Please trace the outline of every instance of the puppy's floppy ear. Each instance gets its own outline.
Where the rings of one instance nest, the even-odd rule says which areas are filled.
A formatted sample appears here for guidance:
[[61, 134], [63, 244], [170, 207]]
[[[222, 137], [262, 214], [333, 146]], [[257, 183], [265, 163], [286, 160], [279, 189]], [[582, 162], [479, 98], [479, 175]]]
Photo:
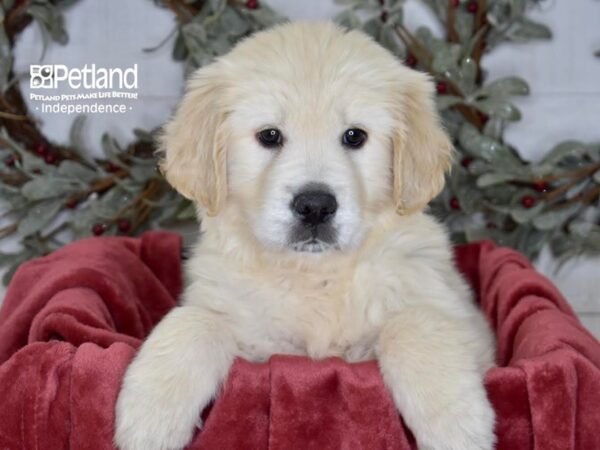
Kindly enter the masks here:
[[396, 110], [400, 117], [397, 119], [398, 127], [393, 137], [393, 180], [393, 194], [397, 210], [401, 215], [420, 210], [443, 189], [445, 172], [450, 168], [453, 149], [452, 144], [441, 125], [435, 105], [433, 84], [427, 76], [419, 72], [402, 67], [402, 93], [395, 101], [399, 103]]
[[169, 183], [184, 196], [203, 205], [208, 215], [216, 215], [221, 208], [227, 194], [226, 165], [225, 145], [226, 141], [225, 121], [226, 115], [223, 100], [224, 93], [223, 78], [219, 63], [217, 62], [196, 71], [188, 83], [185, 95], [172, 118], [165, 126], [159, 140], [159, 150], [162, 154], [161, 169]]

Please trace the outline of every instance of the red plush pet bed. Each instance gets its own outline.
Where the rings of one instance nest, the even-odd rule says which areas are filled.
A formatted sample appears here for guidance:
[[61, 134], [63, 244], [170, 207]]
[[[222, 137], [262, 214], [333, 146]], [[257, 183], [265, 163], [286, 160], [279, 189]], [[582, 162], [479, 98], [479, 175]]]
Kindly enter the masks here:
[[[0, 312], [0, 449], [112, 449], [115, 403], [124, 371], [144, 338], [167, 311], [174, 306], [181, 290], [180, 237], [167, 233], [149, 233], [140, 238], [94, 238], [72, 244], [51, 255], [23, 265], [14, 278]], [[486, 243], [457, 247], [457, 264], [471, 284], [498, 338], [497, 365], [486, 375], [486, 387], [497, 414], [498, 449], [585, 450], [600, 449], [600, 344], [585, 330], [559, 292], [518, 253]], [[221, 393], [210, 410], [204, 412], [205, 424], [189, 448], [198, 449], [408, 449], [416, 447], [382, 382], [375, 362], [348, 364], [338, 359], [315, 361], [299, 357], [275, 356], [263, 365], [237, 360]]]

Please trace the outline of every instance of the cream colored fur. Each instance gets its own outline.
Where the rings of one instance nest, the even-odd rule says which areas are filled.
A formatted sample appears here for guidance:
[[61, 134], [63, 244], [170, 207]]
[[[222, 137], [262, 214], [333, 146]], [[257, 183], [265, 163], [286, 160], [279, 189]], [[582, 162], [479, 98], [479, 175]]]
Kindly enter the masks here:
[[[277, 352], [319, 358], [338, 356], [352, 362], [376, 358], [392, 397], [422, 450], [491, 450], [494, 446], [494, 415], [483, 385], [483, 372], [493, 364], [493, 339], [487, 324], [473, 302], [470, 291], [453, 266], [451, 247], [443, 227], [421, 211], [442, 188], [452, 149], [434, 110], [432, 84], [425, 75], [402, 66], [394, 57], [360, 32], [348, 32], [328, 23], [294, 23], [274, 28], [245, 40], [224, 57], [197, 72], [190, 81], [186, 95], [162, 136], [163, 170], [174, 187], [197, 203], [203, 233], [187, 266], [187, 286], [181, 304], [157, 325], [128, 369], [117, 404], [115, 441], [122, 450], [179, 449], [191, 440], [203, 408], [215, 397], [235, 356], [261, 362]], [[301, 253], [290, 248], [285, 236], [294, 220], [288, 208], [294, 192], [310, 181], [328, 184], [340, 203], [333, 222], [339, 239], [335, 248], [324, 244], [319, 253]], [[278, 127], [286, 138], [280, 150], [261, 148], [254, 135], [266, 127]], [[358, 150], [346, 150], [339, 141], [345, 129], [358, 126], [369, 133], [366, 145]]]

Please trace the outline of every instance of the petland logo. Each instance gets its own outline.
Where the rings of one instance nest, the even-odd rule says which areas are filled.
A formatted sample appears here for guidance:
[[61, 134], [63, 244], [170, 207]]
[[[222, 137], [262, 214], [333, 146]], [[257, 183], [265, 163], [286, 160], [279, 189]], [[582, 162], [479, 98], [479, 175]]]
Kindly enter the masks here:
[[123, 114], [134, 109], [132, 103], [138, 99], [138, 68], [137, 64], [125, 69], [96, 67], [95, 64], [70, 69], [65, 65], [58, 64], [54, 65], [30, 65], [30, 86], [32, 90], [29, 94], [30, 101], [37, 102], [34, 110], [50, 114]]
[[129, 68], [124, 69], [118, 68], [110, 68], [96, 67], [95, 63], [90, 66], [86, 65], [81, 68], [74, 68], [70, 69], [64, 65], [59, 64], [55, 65], [30, 65], [30, 87], [33, 89], [55, 89], [62, 86], [66, 82], [71, 89], [137, 89], [138, 85], [138, 68], [136, 64]]

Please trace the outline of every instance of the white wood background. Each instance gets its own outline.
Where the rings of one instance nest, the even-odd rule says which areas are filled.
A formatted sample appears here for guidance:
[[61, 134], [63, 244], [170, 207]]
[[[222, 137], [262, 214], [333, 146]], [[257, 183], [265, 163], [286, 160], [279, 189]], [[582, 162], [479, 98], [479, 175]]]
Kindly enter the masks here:
[[[491, 79], [516, 74], [529, 81], [532, 94], [528, 97], [517, 101], [524, 115], [523, 121], [509, 128], [506, 138], [531, 160], [541, 156], [560, 140], [571, 138], [587, 141], [600, 141], [600, 58], [593, 58], [593, 51], [600, 49], [600, 0], [546, 0], [531, 14], [552, 28], [555, 37], [552, 41], [521, 45], [505, 45], [484, 59], [484, 65]], [[139, 100], [132, 103], [133, 110], [123, 115], [97, 115], [89, 117], [86, 127], [86, 140], [90, 148], [99, 153], [100, 134], [107, 131], [124, 143], [131, 139], [131, 131], [135, 126], [150, 129], [164, 122], [182, 93], [182, 67], [170, 60], [170, 44], [151, 54], [141, 50], [156, 45], [173, 29], [174, 21], [168, 12], [153, 7], [148, 0], [82, 0], [66, 13], [67, 26], [72, 41], [67, 47], [51, 46], [44, 59], [45, 63], [64, 64], [74, 67], [94, 63], [98, 66], [127, 67], [134, 63], [139, 65]], [[600, 295], [597, 288], [600, 271], [600, 260], [580, 260], [569, 264], [556, 274], [553, 260], [546, 253], [537, 264], [559, 287], [592, 331], [600, 337]], [[270, 0], [269, 4], [282, 14], [293, 19], [325, 19], [333, 17], [340, 9], [332, 0]], [[22, 35], [16, 48], [16, 69], [27, 73], [29, 64], [39, 62], [41, 51], [40, 31], [30, 26]], [[40, 117], [45, 134], [58, 141], [66, 140], [72, 117], [47, 114]], [[408, 25], [435, 24], [434, 20], [417, 0], [407, 0]], [[28, 93], [28, 82], [23, 82], [23, 90]]]

